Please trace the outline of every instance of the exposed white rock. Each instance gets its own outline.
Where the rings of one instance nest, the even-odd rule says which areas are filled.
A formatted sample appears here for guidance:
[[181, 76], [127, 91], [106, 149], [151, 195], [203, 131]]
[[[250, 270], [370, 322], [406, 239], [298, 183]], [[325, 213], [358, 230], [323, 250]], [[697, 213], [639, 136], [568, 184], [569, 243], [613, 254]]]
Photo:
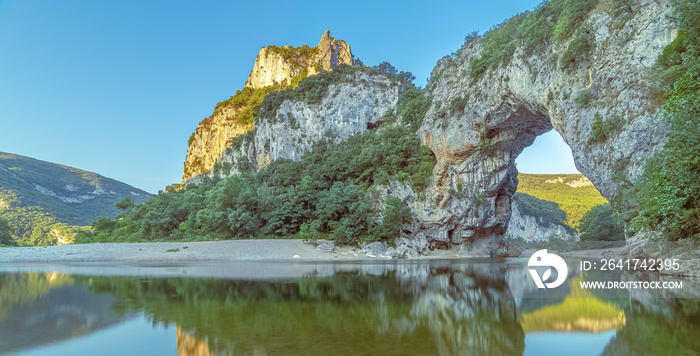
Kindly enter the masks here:
[[58, 245], [63, 245], [70, 244], [73, 242], [73, 238], [68, 236], [65, 234], [61, 233], [58, 229], [55, 228], [51, 229], [50, 234], [54, 239], [55, 237], [55, 244]]
[[[318, 74], [317, 69], [331, 70], [339, 64], [345, 64], [352, 65], [352, 53], [349, 45], [343, 41], [331, 37], [330, 32], [326, 31], [319, 42], [316, 53], [310, 58], [286, 58], [281, 54], [263, 47], [257, 57], [252, 71], [246, 83], [245, 87], [260, 88], [271, 85], [288, 83], [292, 78], [300, 74], [305, 67], [309, 76]], [[230, 119], [242, 109], [229, 107], [218, 107], [212, 116], [201, 121], [191, 138], [189, 144], [187, 157], [183, 169], [183, 184], [197, 183], [200, 179], [198, 175], [212, 170], [231, 143], [232, 139], [253, 130], [253, 124], [241, 124]]]
[[[276, 159], [283, 159], [299, 160], [319, 139], [329, 139], [336, 143], [343, 141], [352, 136], [367, 130], [369, 122], [377, 122], [389, 110], [395, 107], [399, 98], [399, 87], [382, 74], [369, 74], [359, 71], [352, 74], [348, 81], [329, 86], [327, 93], [319, 104], [285, 101], [279, 107], [276, 118], [262, 118], [257, 120], [254, 135], [249, 137], [237, 150], [226, 150], [219, 160], [224, 168], [219, 173], [225, 176], [239, 174], [242, 169], [260, 169]], [[197, 183], [201, 177], [195, 176], [186, 183]], [[205, 174], [212, 177], [214, 173], [210, 171]]]
[[563, 183], [573, 188], [577, 188], [581, 187], [592, 186], [593, 184], [588, 178], [584, 177], [577, 179], [565, 182], [566, 178], [567, 177], [559, 176], [561, 177], [552, 178], [545, 181], [545, 183], [552, 184]]
[[554, 224], [546, 224], [539, 220], [535, 217], [521, 214], [515, 201], [511, 206], [512, 211], [508, 226], [504, 238], [520, 240], [531, 242], [540, 241], [548, 241], [552, 239], [568, 240], [572, 239], [579, 240], [580, 234], [574, 231], [571, 232], [562, 226]]
[[[292, 78], [300, 74], [304, 68], [308, 68], [309, 74], [313, 75], [317, 74], [317, 66], [326, 71], [332, 70], [337, 65], [342, 63], [352, 65], [352, 53], [349, 45], [343, 41], [333, 38], [327, 29], [316, 48], [316, 52], [312, 57], [290, 58], [286, 57], [271, 48], [263, 47], [256, 58], [254, 66], [245, 85], [246, 87], [259, 88], [279, 84], [289, 83]], [[292, 46], [283, 46], [282, 48], [289, 48]]]
[[282, 103], [274, 120], [267, 118], [258, 121], [255, 135], [256, 161], [260, 169], [273, 160], [284, 158], [298, 161], [305, 151], [310, 150], [314, 143], [324, 138], [331, 139], [336, 143], [345, 140], [349, 137], [367, 130], [367, 123], [379, 121], [384, 114], [396, 105], [399, 95], [398, 87], [383, 75], [370, 75], [359, 71], [348, 79], [352, 82], [329, 86], [327, 94], [318, 106], [305, 103], [286, 101]]

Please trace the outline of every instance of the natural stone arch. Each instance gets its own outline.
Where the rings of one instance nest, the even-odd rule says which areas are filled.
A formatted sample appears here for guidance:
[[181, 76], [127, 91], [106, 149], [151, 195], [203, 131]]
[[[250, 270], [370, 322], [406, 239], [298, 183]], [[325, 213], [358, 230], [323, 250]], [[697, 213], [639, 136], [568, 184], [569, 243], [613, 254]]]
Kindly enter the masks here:
[[[411, 199], [418, 220], [413, 233], [420, 238], [425, 237], [433, 246], [446, 245], [472, 255], [503, 255], [502, 235], [510, 217], [510, 199], [517, 186], [516, 157], [540, 135], [554, 128], [571, 148], [576, 166], [608, 200], [614, 199], [624, 185], [633, 184], [641, 174], [646, 160], [663, 145], [665, 138], [659, 107], [653, 104], [648, 77], [662, 49], [673, 40], [673, 26], [665, 15], [671, 9], [668, 1], [646, 1], [640, 3], [637, 14], [624, 26], [634, 29], [634, 38], [625, 43], [622, 37], [629, 35], [622, 31], [614, 31], [613, 20], [606, 12], [592, 13], [587, 24], [595, 30], [595, 50], [578, 56], [574, 64], [563, 66], [550, 58], [566, 49], [567, 43], [552, 45], [530, 55], [520, 47], [508, 64], [488, 71], [476, 81], [469, 73], [469, 60], [479, 56], [481, 42], [469, 41], [454, 58], [447, 56], [439, 61], [432, 73], [428, 92], [434, 98], [419, 133], [423, 143], [435, 153], [437, 160], [433, 180], [425, 199]], [[621, 123], [619, 129], [602, 140], [591, 139], [592, 125], [597, 120], [608, 120], [613, 118]]]

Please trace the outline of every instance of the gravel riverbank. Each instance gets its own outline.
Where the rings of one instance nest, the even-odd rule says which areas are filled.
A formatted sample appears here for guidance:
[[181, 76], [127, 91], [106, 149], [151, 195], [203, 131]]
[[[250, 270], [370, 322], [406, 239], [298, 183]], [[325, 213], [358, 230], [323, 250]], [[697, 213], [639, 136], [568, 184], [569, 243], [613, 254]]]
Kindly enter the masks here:
[[38, 247], [0, 248], [0, 263], [23, 262], [179, 262], [202, 261], [273, 261], [296, 260], [353, 260], [368, 259], [365, 255], [349, 247], [337, 248], [331, 253], [317, 250], [315, 246], [305, 243], [301, 240], [233, 240], [231, 241], [184, 242], [136, 243], [112, 243], [84, 244]]

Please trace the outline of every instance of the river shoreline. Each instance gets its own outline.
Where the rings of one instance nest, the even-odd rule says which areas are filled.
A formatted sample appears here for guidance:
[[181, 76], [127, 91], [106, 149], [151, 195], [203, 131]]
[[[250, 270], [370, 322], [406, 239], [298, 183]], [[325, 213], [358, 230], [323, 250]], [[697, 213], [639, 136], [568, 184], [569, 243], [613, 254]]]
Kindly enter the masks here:
[[120, 243], [71, 244], [58, 246], [0, 248], [0, 263], [47, 262], [183, 262], [206, 261], [282, 261], [303, 260], [312, 261], [335, 260], [359, 260], [368, 259], [360, 249], [348, 247], [337, 248], [332, 253], [320, 251], [316, 247], [301, 240], [240, 240], [189, 242]]
[[[327, 252], [317, 248], [318, 242], [314, 243], [297, 239], [262, 239], [258, 240], [236, 240], [193, 242], [114, 243], [74, 244], [57, 246], [0, 248], [0, 263], [133, 263], [180, 263], [199, 262], [298, 261], [356, 261], [389, 260], [392, 258], [380, 255], [376, 256], [357, 247], [346, 246], [334, 248], [333, 252]], [[638, 255], [650, 258], [661, 258], [655, 250], [643, 254], [639, 244], [632, 243], [624, 246], [598, 249], [569, 251], [558, 251], [552, 247], [551, 251], [564, 257], [583, 258], [606, 258], [623, 259]], [[681, 258], [682, 271], [669, 274], [675, 274], [698, 277], [700, 268], [700, 249], [691, 256], [687, 254]], [[456, 259], [474, 257], [462, 255], [448, 250], [438, 250], [426, 255], [407, 257], [412, 260], [431, 259]], [[519, 258], [528, 258], [537, 250], [531, 248], [523, 251]]]

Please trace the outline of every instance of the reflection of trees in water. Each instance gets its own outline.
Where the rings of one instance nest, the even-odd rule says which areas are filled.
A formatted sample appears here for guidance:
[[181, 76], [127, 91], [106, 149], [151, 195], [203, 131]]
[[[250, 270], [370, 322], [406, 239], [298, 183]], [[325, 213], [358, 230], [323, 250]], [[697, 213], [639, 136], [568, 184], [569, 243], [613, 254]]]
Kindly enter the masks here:
[[69, 275], [54, 273], [12, 273], [0, 274], [0, 321], [6, 318], [9, 311], [20, 305], [25, 305], [46, 294], [51, 290], [66, 284], [72, 283], [72, 279]]
[[109, 294], [93, 295], [85, 285], [74, 284], [74, 277], [66, 274], [25, 272], [17, 273], [0, 274], [0, 354], [44, 345], [85, 335], [123, 320], [110, 310], [115, 298]]
[[398, 266], [377, 276], [360, 272], [344, 272], [323, 278], [308, 276], [292, 282], [275, 282], [186, 279], [92, 278], [92, 289], [96, 292], [110, 291], [119, 298], [114, 308], [122, 311], [143, 310], [156, 322], [175, 324], [180, 328], [182, 350], [202, 350], [195, 340], [205, 341], [213, 354], [283, 354], [300, 355], [385, 354], [389, 355], [420, 354], [456, 355], [461, 354], [522, 354], [524, 347], [524, 335], [518, 323], [515, 307], [509, 297], [502, 270], [485, 267], [437, 268], [426, 265], [402, 267]]
[[618, 331], [617, 335], [606, 348], [603, 355], [696, 355], [700, 353], [700, 303], [700, 299], [685, 298], [687, 299], [644, 299], [634, 300], [625, 310], [627, 322], [625, 327]]
[[[526, 333], [540, 331], [561, 331], [565, 332], [578, 331], [599, 333], [605, 331], [622, 328], [625, 324], [625, 316], [622, 308], [615, 303], [595, 298], [591, 292], [584, 289], [570, 288], [569, 294], [559, 303], [551, 304], [529, 312], [521, 312], [521, 324]], [[585, 279], [582, 274], [571, 279], [569, 284], [575, 286]]]

